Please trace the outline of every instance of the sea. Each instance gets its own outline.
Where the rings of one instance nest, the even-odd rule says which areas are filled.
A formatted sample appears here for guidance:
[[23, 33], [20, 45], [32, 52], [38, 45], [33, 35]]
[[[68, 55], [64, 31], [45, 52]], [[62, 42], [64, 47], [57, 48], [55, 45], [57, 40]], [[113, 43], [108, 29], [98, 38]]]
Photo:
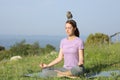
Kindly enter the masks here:
[[[45, 35], [0, 35], [0, 46], [6, 47], [4, 48], [6, 49], [10, 49], [10, 47], [17, 43], [18, 43], [24, 40], [27, 42], [25, 43], [32, 44], [35, 42], [38, 42], [40, 46], [40, 47], [44, 47], [48, 44], [49, 44], [55, 47], [57, 51], [59, 50], [60, 42], [62, 39], [66, 37], [67, 36], [62, 35], [64, 36], [59, 35], [57, 36], [53, 36], [49, 35], [51, 36]], [[81, 38], [84, 42], [86, 39], [86, 37], [85, 36], [81, 36]]]

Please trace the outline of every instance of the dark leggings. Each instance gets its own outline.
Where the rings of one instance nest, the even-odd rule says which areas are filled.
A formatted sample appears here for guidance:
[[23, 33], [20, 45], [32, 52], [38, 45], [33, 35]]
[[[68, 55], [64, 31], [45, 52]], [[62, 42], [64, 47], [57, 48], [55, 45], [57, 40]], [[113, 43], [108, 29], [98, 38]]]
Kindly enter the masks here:
[[42, 69], [42, 71], [37, 73], [27, 74], [24, 76], [31, 77], [37, 77], [44, 78], [53, 77], [57, 77], [57, 72], [54, 70], [58, 70], [63, 72], [68, 70], [64, 68], [55, 68], [51, 67], [49, 68]]

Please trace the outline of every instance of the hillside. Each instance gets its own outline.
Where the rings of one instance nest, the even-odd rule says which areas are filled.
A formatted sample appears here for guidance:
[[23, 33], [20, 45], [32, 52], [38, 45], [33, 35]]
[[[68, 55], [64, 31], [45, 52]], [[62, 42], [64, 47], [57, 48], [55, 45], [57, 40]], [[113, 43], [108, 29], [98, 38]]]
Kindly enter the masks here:
[[[89, 46], [85, 47], [85, 63], [86, 73], [91, 73], [104, 71], [113, 70], [120, 70], [120, 44], [114, 44], [110, 45], [105, 45], [93, 46]], [[57, 53], [55, 54], [48, 54], [37, 56], [28, 56], [24, 57], [20, 60], [15, 61], [5, 60], [0, 61], [0, 80], [45, 80], [41, 78], [35, 78], [23, 77], [24, 74], [38, 72], [42, 70], [39, 67], [39, 63], [44, 62], [44, 63], [48, 63], [57, 57], [58, 54]], [[48, 78], [50, 79], [46, 79], [49, 80], [71, 80], [67, 78]], [[113, 80], [113, 78], [106, 78], [102, 77], [100, 78], [96, 78], [92, 80]], [[63, 62], [60, 63], [54, 67], [58, 67], [62, 66]], [[86, 80], [87, 79], [83, 77], [82, 80]], [[120, 80], [120, 77], [117, 77], [119, 78], [117, 78], [115, 79]], [[80, 80], [80, 78], [77, 79]]]

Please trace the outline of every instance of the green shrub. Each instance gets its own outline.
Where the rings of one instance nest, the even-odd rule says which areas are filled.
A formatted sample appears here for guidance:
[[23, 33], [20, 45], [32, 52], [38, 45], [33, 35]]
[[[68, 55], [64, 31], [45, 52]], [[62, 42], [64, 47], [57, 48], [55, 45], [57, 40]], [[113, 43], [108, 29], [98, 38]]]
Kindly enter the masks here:
[[101, 33], [97, 33], [93, 34], [90, 34], [87, 39], [86, 42], [87, 45], [93, 45], [104, 44], [108, 44], [109, 42], [109, 36], [105, 34]]
[[1, 46], [0, 47], [0, 51], [5, 50], [5, 47]]
[[22, 41], [17, 43], [16, 43], [10, 47], [10, 49], [6, 51], [7, 50], [3, 51], [0, 51], [0, 60], [1, 60], [12, 57], [13, 56], [18, 56], [16, 55], [23, 56], [31, 56], [43, 54], [47, 54], [51, 52], [51, 51], [55, 51], [55, 47], [51, 46], [53, 45], [47, 44], [45, 48], [40, 48], [39, 43], [37, 42], [32, 43], [34, 44], [27, 44], [25, 40]]
[[55, 47], [49, 44], [47, 44], [44, 50], [46, 50], [43, 52], [48, 53], [52, 52], [50, 51], [55, 51]]
[[40, 47], [38, 42], [34, 42], [34, 43], [30, 45], [28, 50], [27, 51], [29, 55], [38, 55], [42, 52], [40, 52]]
[[10, 58], [10, 51], [8, 50], [3, 50], [5, 51], [0, 51], [0, 61], [4, 59], [6, 59]]
[[24, 55], [28, 55], [27, 49], [28, 50], [30, 46], [30, 45], [25, 43], [25, 40], [24, 40], [19, 43], [17, 43], [12, 46], [11, 46], [10, 50], [11, 54], [11, 56], [19, 55], [24, 56]]
[[40, 43], [36, 42], [33, 44], [26, 44], [25, 40], [24, 40], [20, 42], [15, 44], [10, 48], [11, 56], [19, 55], [24, 56], [31, 55], [35, 55], [39, 54], [40, 46], [39, 48], [39, 44]]

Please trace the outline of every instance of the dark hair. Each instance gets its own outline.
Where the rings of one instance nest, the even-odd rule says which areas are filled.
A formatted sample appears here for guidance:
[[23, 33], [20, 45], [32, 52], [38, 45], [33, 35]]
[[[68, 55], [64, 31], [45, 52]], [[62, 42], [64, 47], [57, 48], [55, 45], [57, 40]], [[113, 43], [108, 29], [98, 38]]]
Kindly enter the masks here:
[[66, 23], [68, 23], [72, 25], [74, 29], [75, 28], [76, 28], [75, 33], [74, 31], [75, 36], [79, 37], [80, 33], [79, 35], [79, 29], [78, 31], [77, 25], [75, 21], [76, 20], [67, 20]]

